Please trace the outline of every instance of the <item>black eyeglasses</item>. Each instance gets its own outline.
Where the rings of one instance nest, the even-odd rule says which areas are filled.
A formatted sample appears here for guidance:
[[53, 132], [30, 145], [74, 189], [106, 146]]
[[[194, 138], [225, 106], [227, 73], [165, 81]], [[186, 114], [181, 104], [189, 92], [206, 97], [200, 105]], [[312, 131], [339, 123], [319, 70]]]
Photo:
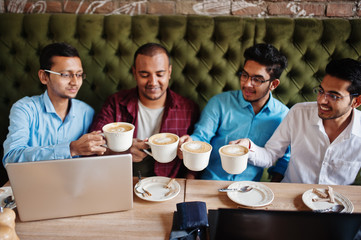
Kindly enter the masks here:
[[56, 72], [49, 70], [44, 70], [44, 71], [49, 73], [58, 75], [65, 79], [70, 80], [75, 76], [78, 79], [83, 79], [83, 81], [86, 77], [86, 74], [84, 73], [74, 73], [76, 74], [70, 73], [62, 73]]
[[313, 87], [313, 92], [319, 96], [320, 97], [324, 95], [325, 98], [329, 100], [334, 101], [334, 102], [342, 99], [343, 98], [351, 96], [357, 96], [360, 94], [352, 94], [344, 96], [335, 94], [334, 93], [326, 92], [319, 86], [314, 88]]
[[271, 78], [267, 80], [266, 81], [263, 77], [257, 76], [251, 76], [245, 71], [243, 70], [238, 73], [241, 82], [246, 82], [250, 77], [252, 86], [258, 87], [264, 83], [269, 81], [273, 81], [274, 79], [275, 78]]

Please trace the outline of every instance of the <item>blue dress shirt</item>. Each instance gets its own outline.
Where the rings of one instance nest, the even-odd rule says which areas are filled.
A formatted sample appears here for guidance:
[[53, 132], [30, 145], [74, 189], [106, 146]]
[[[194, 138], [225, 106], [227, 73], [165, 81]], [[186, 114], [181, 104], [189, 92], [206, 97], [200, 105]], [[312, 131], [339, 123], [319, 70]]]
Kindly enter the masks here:
[[[218, 152], [219, 148], [227, 144], [231, 141], [243, 138], [249, 138], [259, 146], [264, 146], [288, 112], [289, 110], [284, 104], [273, 98], [271, 93], [269, 100], [259, 113], [255, 115], [252, 105], [248, 102], [244, 100], [242, 92], [239, 90], [237, 91], [231, 91], [222, 93], [211, 98], [201, 114], [200, 120], [195, 126], [195, 130], [191, 136], [193, 140], [205, 141], [211, 144], [213, 148], [211, 154], [209, 164], [202, 174], [201, 179], [223, 180], [238, 181], [246, 180], [259, 181], [263, 173], [263, 168], [257, 167], [248, 163], [246, 170], [240, 174], [236, 175], [229, 174], [222, 168], [220, 157]], [[277, 163], [275, 167], [273, 167], [272, 171], [280, 173], [283, 175], [288, 165], [290, 155], [288, 150], [286, 153]]]
[[43, 95], [22, 98], [12, 106], [9, 117], [10, 121], [9, 131], [7, 138], [4, 142], [4, 153], [3, 164], [14, 162], [22, 162], [43, 160], [71, 158], [70, 149], [70, 142], [79, 139], [83, 134], [87, 133], [94, 115], [94, 111], [90, 106], [83, 102], [75, 99], [70, 99], [70, 109], [64, 121], [58, 116], [50, 99], [46, 91]]

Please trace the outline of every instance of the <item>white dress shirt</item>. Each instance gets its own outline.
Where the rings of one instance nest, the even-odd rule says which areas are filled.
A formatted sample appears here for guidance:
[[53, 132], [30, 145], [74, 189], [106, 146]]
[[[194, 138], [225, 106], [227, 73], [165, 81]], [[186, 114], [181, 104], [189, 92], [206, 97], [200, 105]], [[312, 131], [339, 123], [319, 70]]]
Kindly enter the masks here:
[[285, 173], [285, 176], [282, 182], [338, 185], [348, 185], [353, 183], [361, 166], [361, 112], [356, 109], [353, 110], [351, 122], [335, 140], [331, 144], [325, 130], [322, 121], [318, 116], [317, 102], [308, 102], [294, 105], [279, 126], [264, 148], [259, 147], [252, 143], [251, 149], [255, 152], [250, 152], [249, 159], [249, 163], [262, 167], [270, 167], [277, 159], [283, 155], [288, 145], [291, 145], [291, 156], [288, 168]]

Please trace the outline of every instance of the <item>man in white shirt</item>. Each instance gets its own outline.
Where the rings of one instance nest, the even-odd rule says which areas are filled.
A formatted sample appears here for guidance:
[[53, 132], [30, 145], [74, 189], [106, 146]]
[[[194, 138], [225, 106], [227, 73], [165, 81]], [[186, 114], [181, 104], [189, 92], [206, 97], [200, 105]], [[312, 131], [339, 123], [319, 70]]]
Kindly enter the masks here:
[[361, 141], [361, 112], [355, 108], [361, 105], [361, 63], [351, 59], [332, 60], [326, 67], [326, 74], [320, 85], [313, 90], [317, 93], [317, 102], [300, 103], [293, 106], [286, 117], [279, 126], [264, 148], [258, 147], [248, 139], [239, 139], [231, 143], [250, 146], [249, 162], [254, 165], [262, 167], [270, 167], [284, 152], [289, 144], [291, 148], [291, 157], [283, 182], [348, 185], [353, 183], [361, 166], [361, 157], [360, 153]]

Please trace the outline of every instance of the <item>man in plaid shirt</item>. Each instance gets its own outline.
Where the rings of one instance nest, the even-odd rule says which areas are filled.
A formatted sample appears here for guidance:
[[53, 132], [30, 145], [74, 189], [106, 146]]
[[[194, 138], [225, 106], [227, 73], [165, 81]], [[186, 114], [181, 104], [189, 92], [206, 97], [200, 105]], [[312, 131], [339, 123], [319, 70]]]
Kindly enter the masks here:
[[152, 134], [166, 132], [173, 133], [179, 136], [192, 133], [194, 124], [196, 123], [199, 117], [199, 109], [197, 105], [190, 100], [183, 97], [169, 89], [169, 80], [171, 76], [172, 68], [168, 51], [161, 45], [153, 43], [149, 43], [140, 47], [135, 53], [133, 67], [133, 74], [138, 87], [127, 90], [122, 90], [112, 95], [107, 99], [100, 112], [93, 121], [91, 131], [97, 130], [101, 130], [104, 125], [113, 122], [128, 122], [135, 125], [133, 144], [129, 151], [132, 155], [133, 159], [133, 176], [141, 171], [143, 176], [150, 176], [154, 175], [172, 177], [181, 176], [185, 173], [185, 169], [182, 164], [182, 160], [177, 157], [172, 161], [168, 163], [159, 163], [142, 150], [150, 147], [145, 143]]

